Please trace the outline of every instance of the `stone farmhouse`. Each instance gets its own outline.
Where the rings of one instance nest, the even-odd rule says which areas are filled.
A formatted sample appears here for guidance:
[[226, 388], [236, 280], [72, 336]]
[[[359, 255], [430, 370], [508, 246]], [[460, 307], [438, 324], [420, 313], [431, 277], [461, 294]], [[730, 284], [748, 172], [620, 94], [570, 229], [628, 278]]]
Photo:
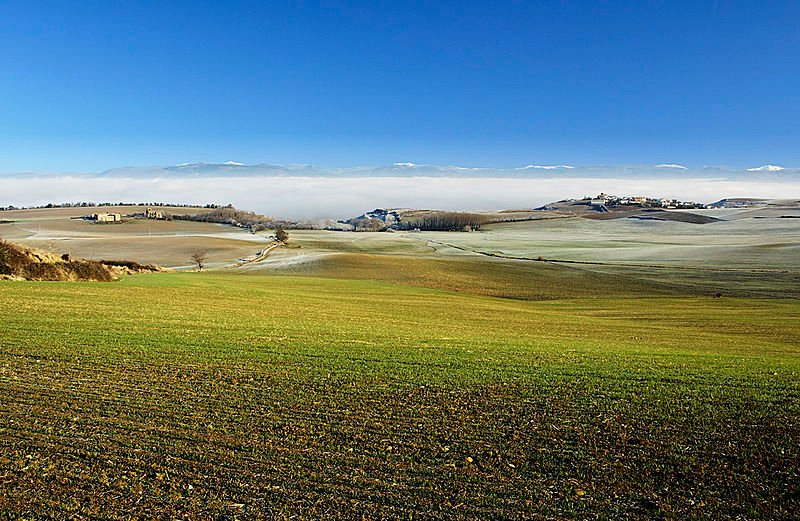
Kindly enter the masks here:
[[89, 215], [86, 219], [100, 223], [114, 223], [121, 222], [122, 218], [121, 214], [117, 213], [95, 213]]

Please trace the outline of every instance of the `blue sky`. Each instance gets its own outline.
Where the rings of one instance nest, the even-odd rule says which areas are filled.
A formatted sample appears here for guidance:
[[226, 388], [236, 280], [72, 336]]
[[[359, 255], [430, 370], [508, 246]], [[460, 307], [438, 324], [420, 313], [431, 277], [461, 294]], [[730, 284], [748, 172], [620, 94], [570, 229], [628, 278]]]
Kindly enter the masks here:
[[800, 166], [800, 2], [501, 2], [303, 2], [301, 7], [275, 2], [110, 2], [11, 1], [0, 3], [0, 171], [94, 171], [124, 165], [171, 164], [190, 161], [307, 162], [328, 166], [389, 163], [397, 161], [503, 167], [530, 164], [603, 164], [675, 162], [696, 166], [709, 164], [745, 167], [769, 163]]

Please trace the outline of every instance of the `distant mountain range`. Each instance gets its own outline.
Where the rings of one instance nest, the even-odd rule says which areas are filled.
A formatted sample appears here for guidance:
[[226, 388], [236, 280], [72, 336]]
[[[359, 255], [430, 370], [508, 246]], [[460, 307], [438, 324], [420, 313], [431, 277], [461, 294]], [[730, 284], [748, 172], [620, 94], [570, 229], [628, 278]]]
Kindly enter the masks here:
[[[341, 168], [323, 168], [307, 164], [291, 165], [280, 165], [263, 163], [250, 165], [232, 161], [221, 163], [187, 163], [171, 166], [129, 167], [116, 168], [99, 173], [85, 174], [69, 174], [84, 177], [143, 178], [230, 177], [315, 177], [338, 178], [402, 177], [525, 178], [610, 178], [627, 179], [646, 178], [653, 179], [676, 178], [735, 179], [800, 180], [800, 168], [791, 168], [774, 165], [755, 166], [743, 169], [734, 169], [723, 166], [706, 167], [695, 169], [672, 163], [648, 165], [594, 166], [549, 165], [529, 165], [515, 168], [468, 167], [421, 164], [402, 162], [386, 166], [361, 166]], [[0, 174], [4, 176], [33, 176], [28, 173]], [[35, 174], [42, 176], [59, 176], [64, 174]]]

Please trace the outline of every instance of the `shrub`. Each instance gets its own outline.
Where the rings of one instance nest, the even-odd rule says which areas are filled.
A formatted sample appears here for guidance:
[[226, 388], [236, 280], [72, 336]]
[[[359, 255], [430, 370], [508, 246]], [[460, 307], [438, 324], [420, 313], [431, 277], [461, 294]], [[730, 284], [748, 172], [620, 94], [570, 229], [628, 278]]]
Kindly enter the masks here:
[[135, 261], [125, 260], [101, 260], [100, 263], [107, 266], [116, 267], [124, 267], [129, 269], [133, 271], [159, 271], [159, 267], [153, 264], [149, 264], [145, 265], [139, 263]]
[[107, 266], [99, 262], [93, 261], [82, 260], [78, 261], [72, 261], [67, 264], [68, 271], [72, 273], [77, 280], [91, 280], [95, 281], [108, 282], [113, 280], [113, 276]]
[[16, 274], [30, 280], [48, 280], [52, 281], [65, 280], [65, 275], [54, 263], [38, 262], [33, 262], [24, 266], [21, 273]]

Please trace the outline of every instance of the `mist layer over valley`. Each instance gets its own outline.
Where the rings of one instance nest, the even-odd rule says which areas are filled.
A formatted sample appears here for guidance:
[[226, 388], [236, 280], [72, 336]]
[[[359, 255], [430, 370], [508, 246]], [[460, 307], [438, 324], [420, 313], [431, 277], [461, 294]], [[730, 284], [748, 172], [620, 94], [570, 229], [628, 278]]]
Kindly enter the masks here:
[[0, 176], [0, 206], [32, 206], [66, 202], [130, 202], [151, 201], [193, 204], [230, 204], [278, 217], [297, 219], [344, 218], [374, 207], [438, 208], [448, 210], [476, 210], [506, 208], [531, 208], [564, 198], [577, 198], [602, 192], [624, 195], [642, 195], [708, 202], [724, 198], [749, 197], [774, 199], [797, 196], [800, 192], [800, 173], [792, 169], [758, 171], [714, 169], [691, 171], [675, 165], [656, 167], [607, 167], [531, 166], [518, 169], [472, 169], [405, 164], [382, 168], [361, 168], [322, 170], [311, 167], [284, 167], [248, 166], [230, 163], [217, 165], [198, 164], [163, 167], [118, 169], [91, 175], [61, 174], [21, 174]]

